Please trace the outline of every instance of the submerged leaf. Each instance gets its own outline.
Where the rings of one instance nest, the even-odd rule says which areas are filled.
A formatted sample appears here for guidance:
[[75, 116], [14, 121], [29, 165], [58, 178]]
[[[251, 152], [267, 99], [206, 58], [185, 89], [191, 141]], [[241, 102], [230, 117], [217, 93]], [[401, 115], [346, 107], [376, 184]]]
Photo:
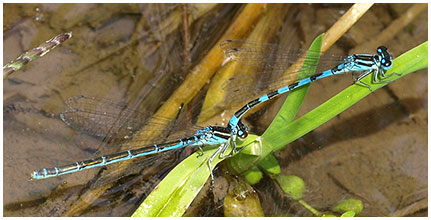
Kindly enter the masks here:
[[243, 180], [239, 179], [240, 180], [230, 181], [231, 185], [227, 196], [224, 201], [224, 213], [226, 217], [263, 217], [264, 215], [263, 210], [261, 206], [259, 198], [255, 190]]

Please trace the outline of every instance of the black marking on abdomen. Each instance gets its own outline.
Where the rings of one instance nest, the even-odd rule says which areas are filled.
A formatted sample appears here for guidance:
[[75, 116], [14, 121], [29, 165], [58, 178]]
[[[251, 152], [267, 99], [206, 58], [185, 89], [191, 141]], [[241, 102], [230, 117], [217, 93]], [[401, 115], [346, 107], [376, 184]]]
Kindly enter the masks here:
[[246, 105], [244, 106], [239, 110], [235, 113], [235, 116], [239, 118], [250, 108]]
[[297, 87], [298, 83], [297, 81], [296, 83], [294, 83], [290, 85], [289, 86], [289, 90], [291, 90]]
[[267, 94], [269, 100], [270, 99], [271, 99], [276, 96], [280, 94], [279, 93], [278, 91], [275, 91], [271, 92]]
[[253, 108], [255, 106], [260, 103], [259, 99], [255, 99], [255, 100], [249, 102], [248, 104], [249, 108]]
[[324, 73], [319, 73], [321, 74], [314, 75], [310, 77], [310, 81], [315, 81], [318, 77], [322, 75]]

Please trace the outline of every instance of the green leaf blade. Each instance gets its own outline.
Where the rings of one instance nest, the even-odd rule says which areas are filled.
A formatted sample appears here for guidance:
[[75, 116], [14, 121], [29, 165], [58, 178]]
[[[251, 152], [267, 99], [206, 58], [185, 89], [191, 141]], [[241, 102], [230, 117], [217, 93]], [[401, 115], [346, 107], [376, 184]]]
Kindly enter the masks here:
[[[368, 95], [372, 93], [367, 87], [355, 84], [347, 88], [318, 107], [291, 123], [286, 125], [277, 131], [269, 133], [265, 132], [262, 136], [262, 140], [265, 146], [270, 146], [274, 151], [283, 149], [287, 144], [301, 137], [342, 112]], [[385, 73], [390, 74], [394, 72], [400, 73], [402, 75], [394, 75], [387, 80], [396, 80], [408, 74], [428, 67], [428, 42], [425, 42], [400, 56], [393, 61], [393, 67]], [[381, 84], [372, 83], [372, 74], [371, 74], [364, 78], [364, 82], [369, 84], [374, 91], [386, 85], [386, 83], [379, 83]]]
[[[207, 162], [212, 155], [216, 152], [217, 148], [213, 148], [209, 149], [205, 149], [202, 156], [200, 152], [197, 152], [188, 157], [175, 167], [159, 184], [151, 193], [132, 215], [132, 217], [157, 217], [178, 216], [182, 216], [200, 190], [204, 185], [210, 175], [209, 167]], [[216, 157], [211, 165], [214, 167], [223, 160], [218, 157]]]

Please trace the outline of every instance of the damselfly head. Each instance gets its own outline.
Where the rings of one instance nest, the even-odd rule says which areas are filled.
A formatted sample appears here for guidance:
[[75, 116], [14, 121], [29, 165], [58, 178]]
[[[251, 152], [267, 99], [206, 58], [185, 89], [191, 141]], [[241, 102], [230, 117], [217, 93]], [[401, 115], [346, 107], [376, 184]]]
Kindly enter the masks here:
[[392, 59], [393, 59], [387, 48], [384, 46], [379, 46], [377, 49], [377, 53], [380, 59], [380, 64], [384, 70], [387, 70], [391, 68], [392, 66]]

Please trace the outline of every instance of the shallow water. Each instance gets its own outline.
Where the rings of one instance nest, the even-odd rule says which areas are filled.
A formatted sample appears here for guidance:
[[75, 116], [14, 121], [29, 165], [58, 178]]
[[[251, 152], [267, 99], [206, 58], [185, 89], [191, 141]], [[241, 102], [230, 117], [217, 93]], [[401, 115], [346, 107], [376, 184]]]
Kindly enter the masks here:
[[[152, 5], [120, 4], [4, 4], [4, 64], [23, 52], [60, 33], [72, 31], [73, 37], [43, 57], [34, 61], [4, 81], [4, 106], [19, 105], [24, 107], [15, 112], [4, 111], [3, 192], [5, 216], [129, 216], [171, 168], [190, 153], [190, 149], [159, 156], [149, 162], [139, 159], [125, 177], [120, 178], [114, 174], [118, 167], [114, 164], [106, 170], [95, 169], [40, 181], [29, 181], [31, 170], [66, 164], [94, 157], [99, 152], [117, 152], [122, 146], [106, 147], [106, 141], [71, 129], [60, 120], [58, 115], [67, 108], [65, 104], [67, 97], [80, 94], [102, 97], [125, 103], [133, 109], [154, 112], [171, 96], [187, 75], [215, 43], [241, 9], [242, 5], [189, 5], [187, 9], [190, 17], [189, 27], [182, 26], [184, 6], [168, 4]], [[364, 209], [360, 216], [427, 216], [427, 117], [427, 70], [413, 73], [375, 92], [333, 119], [276, 153], [284, 174], [295, 174], [304, 179], [307, 189], [304, 199], [315, 208], [324, 211], [348, 196], [358, 198], [364, 203]], [[275, 35], [270, 42], [285, 38], [295, 44], [308, 46], [313, 38], [330, 27], [351, 6], [340, 4], [297, 4], [278, 12], [282, 16], [274, 18]], [[402, 14], [407, 7], [399, 4], [376, 4], [332, 48], [330, 52], [347, 55], [375, 36]], [[312, 216], [307, 210], [286, 196], [272, 180], [266, 177], [253, 187], [256, 191], [265, 216]], [[223, 216], [223, 200], [235, 182], [218, 170], [214, 192], [205, 187], [188, 211], [187, 216]], [[427, 40], [427, 8], [413, 22], [386, 42], [380, 42], [389, 48], [395, 57]], [[313, 83], [299, 115], [309, 112], [351, 83], [350, 75], [320, 80]], [[267, 127], [283, 100], [279, 99], [246, 119], [254, 134], [261, 132]], [[196, 122], [196, 112], [201, 107], [208, 85], [190, 102], [180, 120]], [[98, 178], [111, 175], [107, 180], [110, 187], [99, 191]], [[222, 124], [221, 111], [216, 111], [209, 120]], [[236, 109], [231, 102], [217, 104], [225, 108]], [[366, 48], [365, 53], [374, 53], [375, 48]], [[189, 41], [189, 49], [184, 48], [184, 41]], [[225, 114], [222, 119], [227, 120], [231, 115]], [[93, 192], [95, 199], [87, 200]], [[210, 80], [217, 81], [217, 74]]]

